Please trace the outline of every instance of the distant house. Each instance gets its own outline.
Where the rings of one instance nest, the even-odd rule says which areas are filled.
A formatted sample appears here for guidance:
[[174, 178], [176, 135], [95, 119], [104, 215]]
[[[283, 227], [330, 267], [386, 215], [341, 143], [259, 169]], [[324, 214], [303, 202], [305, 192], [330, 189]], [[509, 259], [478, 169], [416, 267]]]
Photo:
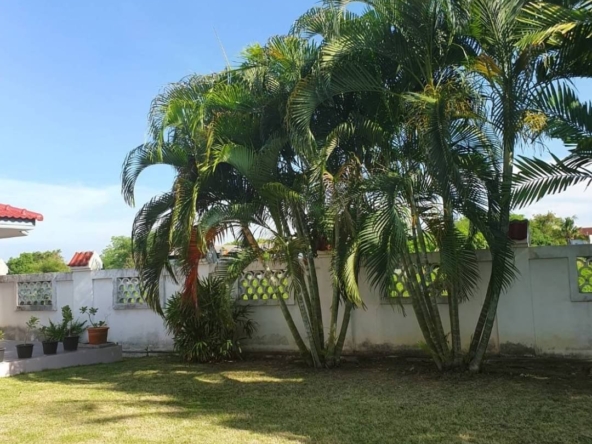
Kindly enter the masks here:
[[[43, 217], [41, 214], [19, 208], [13, 207], [9, 205], [0, 203], [0, 239], [19, 237], [27, 236], [29, 232], [35, 228], [37, 222], [43, 221]], [[0, 276], [8, 274], [8, 268], [2, 259], [0, 257]]]
[[585, 237], [588, 242], [588, 243], [592, 244], [592, 227], [589, 227], [585, 228], [580, 228], [580, 234]]
[[29, 232], [35, 228], [37, 222], [43, 221], [43, 215], [24, 209], [13, 207], [9, 205], [0, 203], [0, 239], [27, 236]]

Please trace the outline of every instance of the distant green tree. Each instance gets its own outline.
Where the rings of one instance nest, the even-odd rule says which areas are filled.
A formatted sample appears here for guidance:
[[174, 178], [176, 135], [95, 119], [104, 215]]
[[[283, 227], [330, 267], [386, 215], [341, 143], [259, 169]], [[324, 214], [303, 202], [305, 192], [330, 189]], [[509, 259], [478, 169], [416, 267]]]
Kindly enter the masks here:
[[572, 240], [583, 239], [583, 237], [580, 233], [580, 228], [575, 224], [576, 216], [571, 217], [566, 217], [561, 225], [560, 230], [562, 236], [565, 243], [569, 245]]
[[[482, 233], [478, 232], [473, 235], [472, 241], [475, 249], [487, 249], [488, 245], [486, 240]], [[457, 229], [466, 236], [468, 236], [470, 231], [470, 221], [465, 217], [461, 217], [455, 224]], [[510, 221], [518, 221], [525, 220], [525, 216], [521, 214], [510, 214]]]
[[132, 250], [132, 242], [130, 237], [124, 236], [113, 236], [110, 243], [103, 251], [101, 257], [105, 269], [121, 269], [134, 268], [134, 264]]
[[530, 224], [531, 245], [538, 246], [564, 245], [566, 243], [561, 232], [561, 227], [564, 221], [563, 219], [557, 216], [552, 211], [545, 214], [536, 214], [529, 220]]
[[55, 272], [67, 272], [69, 269], [61, 255], [61, 250], [53, 250], [53, 251], [22, 253], [17, 257], [11, 258], [6, 262], [9, 269], [9, 274], [31, 274]]
[[530, 222], [529, 227], [531, 235], [531, 246], [549, 246], [569, 244], [572, 240], [581, 238], [579, 231], [579, 227], [575, 225], [576, 216], [563, 218], [559, 217], [552, 212], [544, 214], [535, 214], [529, 220]]
[[[470, 221], [465, 217], [461, 217], [455, 224], [457, 229], [463, 234], [468, 237], [471, 230], [471, 226]], [[486, 240], [482, 233], [478, 232], [474, 234], [472, 239], [472, 243], [475, 249], [487, 249], [488, 245]]]

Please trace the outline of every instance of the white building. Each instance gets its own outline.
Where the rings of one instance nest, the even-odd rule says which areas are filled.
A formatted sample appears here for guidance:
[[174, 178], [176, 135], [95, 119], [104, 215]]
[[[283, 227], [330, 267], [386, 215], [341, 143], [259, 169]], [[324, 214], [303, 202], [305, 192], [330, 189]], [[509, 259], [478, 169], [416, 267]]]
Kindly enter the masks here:
[[[29, 232], [35, 228], [37, 222], [43, 221], [43, 215], [24, 209], [13, 207], [9, 205], [0, 203], [0, 239], [27, 236]], [[5, 264], [0, 257], [0, 275], [3, 275], [7, 274], [8, 270]]]

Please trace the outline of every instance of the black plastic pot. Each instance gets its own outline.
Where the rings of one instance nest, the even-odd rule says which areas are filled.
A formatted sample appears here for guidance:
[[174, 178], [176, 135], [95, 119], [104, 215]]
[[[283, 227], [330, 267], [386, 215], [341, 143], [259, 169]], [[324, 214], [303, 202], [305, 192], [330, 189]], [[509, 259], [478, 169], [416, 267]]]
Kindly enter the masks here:
[[54, 355], [57, 353], [58, 345], [59, 343], [56, 341], [43, 341], [42, 343], [43, 351], [44, 355]]
[[19, 359], [28, 359], [32, 357], [34, 344], [20, 344], [16, 346], [17, 351], [17, 355]]
[[76, 351], [78, 348], [79, 336], [68, 336], [63, 339], [63, 343], [64, 351]]

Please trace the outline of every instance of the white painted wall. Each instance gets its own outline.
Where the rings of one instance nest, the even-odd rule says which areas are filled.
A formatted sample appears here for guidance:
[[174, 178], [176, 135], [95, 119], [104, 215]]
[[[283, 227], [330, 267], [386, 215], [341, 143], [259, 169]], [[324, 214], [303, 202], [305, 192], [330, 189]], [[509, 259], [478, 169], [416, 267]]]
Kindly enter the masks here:
[[[491, 348], [504, 353], [527, 353], [592, 356], [592, 294], [579, 294], [576, 267], [576, 257], [592, 257], [592, 245], [573, 245], [557, 247], [520, 247], [515, 249], [515, 263], [519, 271], [519, 275], [508, 292], [502, 295], [498, 308], [498, 314], [491, 341]], [[416, 348], [424, 341], [411, 306], [389, 305], [368, 283], [362, 268], [360, 286], [366, 309], [355, 310], [352, 316], [345, 349], [354, 352], [394, 351], [406, 348]], [[269, 351], [290, 351], [296, 348], [278, 307], [272, 306], [254, 308], [253, 317], [260, 326], [254, 338], [248, 342], [246, 348]], [[461, 327], [463, 347], [468, 347], [486, 292], [491, 266], [489, 251], [479, 251], [478, 257], [481, 274], [481, 279], [473, 298], [460, 306]], [[329, 266], [330, 256], [320, 256], [317, 261], [324, 313], [328, 315], [331, 295]], [[449, 329], [448, 306], [440, 303], [440, 310], [446, 329]], [[290, 306], [294, 318], [298, 319], [297, 306]]]
[[8, 267], [4, 261], [0, 258], [0, 276], [3, 276], [8, 274]]
[[[592, 245], [573, 245], [562, 247], [516, 247], [516, 265], [520, 274], [508, 292], [501, 297], [491, 346], [501, 352], [592, 356], [592, 294], [579, 293], [575, 261], [577, 257], [592, 257]], [[121, 343], [126, 351], [167, 350], [172, 349], [172, 341], [165, 329], [161, 318], [148, 309], [137, 308], [121, 310], [114, 307], [114, 287], [117, 277], [134, 275], [134, 270], [105, 270], [55, 274], [49, 275], [56, 288], [56, 311], [23, 312], [16, 310], [16, 294], [17, 282], [27, 279], [48, 279], [48, 275], [32, 276], [0, 276], [0, 328], [4, 329], [9, 338], [22, 331], [25, 321], [33, 314], [45, 322], [50, 318], [56, 320], [61, 318], [59, 311], [63, 305], [70, 305], [76, 313], [80, 305], [91, 305], [99, 308], [99, 318], [106, 318], [110, 328], [110, 340]], [[406, 304], [403, 309], [382, 299], [375, 289], [371, 288], [362, 269], [360, 286], [366, 308], [353, 311], [345, 348], [352, 352], [390, 352], [405, 348], [417, 348], [423, 339], [411, 306]], [[276, 301], [255, 301], [248, 304], [252, 306], [252, 316], [259, 326], [253, 338], [245, 343], [245, 349], [256, 351], [294, 351], [296, 348]], [[483, 301], [491, 267], [489, 252], [480, 251], [478, 257], [482, 277], [473, 299], [460, 305], [463, 345], [467, 347]], [[332, 292], [329, 254], [320, 254], [316, 262], [326, 326], [327, 325]], [[161, 291], [165, 299], [177, 292], [177, 286], [169, 279], [161, 282]], [[298, 327], [302, 327], [297, 306], [290, 300], [289, 307]], [[448, 305], [440, 304], [441, 314], [448, 329]], [[207, 275], [211, 267], [204, 263], [200, 271], [200, 275]], [[260, 264], [253, 263], [248, 270], [262, 270]]]

